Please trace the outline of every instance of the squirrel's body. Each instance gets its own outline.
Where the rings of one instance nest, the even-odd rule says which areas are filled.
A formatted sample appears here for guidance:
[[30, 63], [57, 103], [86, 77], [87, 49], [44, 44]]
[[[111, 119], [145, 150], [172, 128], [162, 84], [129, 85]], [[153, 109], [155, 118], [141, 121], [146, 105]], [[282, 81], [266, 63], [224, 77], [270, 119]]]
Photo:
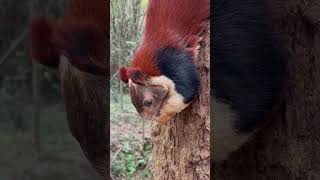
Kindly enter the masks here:
[[[159, 122], [166, 123], [175, 114], [186, 108], [198, 91], [199, 85], [199, 81], [196, 68], [193, 63], [197, 58], [197, 54], [199, 43], [201, 39], [200, 34], [207, 26], [210, 14], [210, 0], [201, 0], [197, 1], [191, 0], [150, 0], [146, 15], [146, 22], [143, 40], [140, 46], [134, 55], [130, 68], [120, 68], [121, 79], [125, 82], [132, 81], [129, 84], [132, 101], [139, 113], [146, 118], [159, 117]], [[158, 99], [149, 95], [144, 95], [136, 96], [141, 92], [135, 92], [137, 86], [145, 86], [145, 88], [156, 86], [163, 87], [166, 91], [162, 92], [169, 94], [163, 99]], [[144, 101], [152, 102], [149, 106], [144, 106]]]
[[241, 1], [233, 0], [225, 1], [219, 0], [212, 3], [212, 36], [211, 41], [212, 49], [211, 72], [212, 76], [211, 81], [211, 91], [213, 134], [213, 160], [218, 161], [226, 159], [230, 153], [236, 150], [265, 122], [282, 90], [286, 72], [285, 62], [282, 49], [275, 34], [273, 33], [270, 22], [270, 16], [267, 11], [267, 6], [264, 1], [254, 0]]
[[106, 14], [108, 5], [107, 1], [101, 0], [88, 1], [84, 0], [71, 0], [64, 17], [57, 20], [50, 20], [46, 18], [34, 18], [31, 23], [30, 29], [31, 47], [31, 53], [33, 58], [40, 63], [54, 68], [58, 67], [61, 55], [67, 56], [70, 59], [71, 63], [83, 71], [101, 75], [107, 75], [109, 71], [108, 68], [109, 67], [107, 59], [109, 57], [108, 46], [109, 31], [108, 29], [109, 16]]

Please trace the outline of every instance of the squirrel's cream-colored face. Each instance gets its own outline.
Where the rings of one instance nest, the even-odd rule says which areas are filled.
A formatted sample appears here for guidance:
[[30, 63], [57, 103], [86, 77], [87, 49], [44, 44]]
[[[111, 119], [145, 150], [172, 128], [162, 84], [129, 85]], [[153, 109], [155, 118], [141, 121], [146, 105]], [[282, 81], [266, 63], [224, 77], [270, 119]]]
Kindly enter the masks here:
[[159, 116], [161, 109], [167, 98], [168, 94], [168, 90], [161, 86], [147, 85], [141, 85], [134, 83], [131, 81], [129, 81], [129, 89], [132, 103], [136, 109], [137, 111], [143, 119], [152, 120], [157, 117]]

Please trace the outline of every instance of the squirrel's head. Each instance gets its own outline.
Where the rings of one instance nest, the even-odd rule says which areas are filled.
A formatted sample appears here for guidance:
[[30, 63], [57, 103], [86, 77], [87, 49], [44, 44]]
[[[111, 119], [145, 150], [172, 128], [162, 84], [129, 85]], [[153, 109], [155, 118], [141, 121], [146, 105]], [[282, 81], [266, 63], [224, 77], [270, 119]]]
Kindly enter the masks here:
[[129, 85], [129, 90], [131, 98], [132, 103], [142, 118], [150, 120], [155, 118], [159, 116], [161, 110], [163, 105], [168, 97], [168, 89], [162, 86], [157, 85], [153, 85], [149, 80], [150, 77], [142, 72], [136, 68], [128, 68], [122, 67], [119, 71], [121, 80]]

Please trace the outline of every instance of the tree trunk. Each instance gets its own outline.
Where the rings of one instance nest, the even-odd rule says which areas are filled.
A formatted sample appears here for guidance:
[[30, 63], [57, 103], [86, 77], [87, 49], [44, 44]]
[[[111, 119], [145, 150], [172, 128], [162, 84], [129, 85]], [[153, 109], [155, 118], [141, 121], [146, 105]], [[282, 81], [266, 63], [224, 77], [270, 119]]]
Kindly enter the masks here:
[[222, 164], [216, 165], [215, 170], [215, 178], [221, 180], [271, 180], [275, 179], [284, 180], [313, 180], [320, 179], [320, 104], [320, 33], [319, 29], [320, 9], [320, 3], [316, 1], [301, 1], [291, 0], [285, 1], [275, 0], [271, 0], [274, 27], [276, 31], [281, 33], [285, 47], [287, 47], [289, 53], [288, 66], [289, 74], [285, 96], [285, 100], [282, 106], [274, 115], [270, 122], [258, 132], [254, 138]]
[[[33, 101], [33, 107], [32, 111], [33, 111], [32, 115], [33, 121], [33, 129], [32, 127], [33, 133], [33, 137], [35, 152], [39, 153], [41, 150], [41, 140], [40, 123], [41, 103], [41, 95], [40, 74], [40, 70], [37, 64], [33, 62], [32, 65], [32, 81]], [[29, 5], [29, 19], [31, 19], [33, 15], [37, 13], [37, 9], [35, 9], [35, 7], [38, 3], [38, 1], [30, 1], [28, 5]]]
[[94, 167], [106, 180], [110, 179], [108, 162], [110, 158], [109, 149], [109, 95], [108, 86], [109, 78], [105, 76], [99, 76], [87, 73], [79, 70], [75, 67], [71, 65], [66, 57], [62, 56], [60, 60], [60, 64], [59, 68], [61, 77], [62, 89], [69, 127], [72, 134], [78, 141], [84, 153]]
[[165, 180], [163, 179], [178, 180], [209, 179], [210, 175], [210, 104], [210, 74], [210, 32], [206, 31], [203, 36], [204, 37], [199, 52], [198, 60], [195, 62], [198, 70], [201, 81], [201, 89], [199, 95], [187, 109], [177, 115], [166, 125], [159, 127], [153, 121], [152, 136], [152, 143], [153, 147], [152, 154], [152, 164], [153, 178], [157, 180]]

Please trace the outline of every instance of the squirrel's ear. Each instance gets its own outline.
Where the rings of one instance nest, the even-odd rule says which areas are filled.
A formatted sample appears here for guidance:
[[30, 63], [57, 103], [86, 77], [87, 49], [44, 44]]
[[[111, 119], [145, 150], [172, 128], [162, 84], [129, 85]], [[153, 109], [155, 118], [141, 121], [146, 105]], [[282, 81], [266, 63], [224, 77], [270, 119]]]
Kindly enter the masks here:
[[146, 83], [147, 78], [145, 74], [140, 71], [139, 69], [135, 68], [131, 68], [121, 67], [119, 70], [120, 78], [123, 82], [128, 83], [129, 79], [136, 84], [143, 85], [147, 84]]
[[128, 79], [127, 73], [127, 69], [125, 67], [121, 67], [119, 70], [120, 78], [123, 82], [128, 83], [129, 77]]
[[135, 68], [129, 68], [131, 69], [127, 69], [127, 77], [135, 83], [141, 85], [146, 85], [147, 81], [147, 75], [140, 71], [142, 70]]

